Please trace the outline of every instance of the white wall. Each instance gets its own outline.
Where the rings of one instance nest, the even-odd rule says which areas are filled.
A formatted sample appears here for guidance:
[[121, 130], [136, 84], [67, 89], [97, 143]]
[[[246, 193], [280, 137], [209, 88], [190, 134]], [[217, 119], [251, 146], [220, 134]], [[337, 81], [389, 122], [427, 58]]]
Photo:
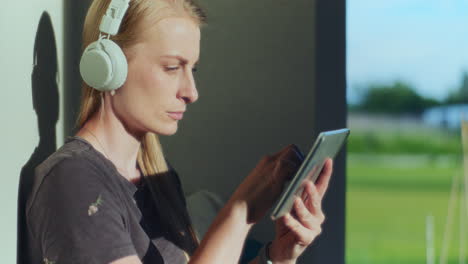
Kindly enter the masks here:
[[[0, 250], [2, 258], [2, 263], [16, 263], [16, 231], [17, 209], [17, 198], [19, 178], [21, 170], [30, 158], [39, 141], [39, 137], [36, 112], [33, 110], [31, 77], [33, 66], [33, 50], [39, 21], [44, 11], [48, 12], [51, 19], [56, 42], [58, 63], [58, 79], [59, 95], [62, 96], [62, 63], [63, 1], [57, 0], [30, 0], [26, 1], [3, 1], [0, 10], [0, 33], [2, 37], [0, 43], [0, 77], [1, 93], [0, 115], [2, 146], [0, 154], [3, 181], [0, 187], [0, 199], [2, 207], [2, 217], [0, 217]], [[63, 136], [62, 121], [63, 108], [60, 101], [60, 117], [56, 127], [57, 145], [61, 145]]]

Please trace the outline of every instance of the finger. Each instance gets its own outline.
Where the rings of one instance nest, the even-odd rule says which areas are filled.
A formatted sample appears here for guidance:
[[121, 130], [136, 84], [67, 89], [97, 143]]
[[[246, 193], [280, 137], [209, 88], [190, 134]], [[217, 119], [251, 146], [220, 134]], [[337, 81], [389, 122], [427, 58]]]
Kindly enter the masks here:
[[316, 186], [309, 181], [306, 185], [305, 187], [305, 191], [308, 195], [309, 199], [307, 199], [304, 203], [305, 205], [309, 210], [318, 220], [318, 221], [323, 222], [324, 218], [324, 215], [322, 209], [322, 199], [317, 189], [316, 190]]
[[[302, 163], [297, 156], [295, 158], [291, 159], [291, 158], [287, 159], [286, 155], [281, 157], [274, 161], [275, 165], [274, 169], [275, 171], [281, 179], [282, 180], [287, 180], [285, 181], [292, 180], [292, 179], [300, 167], [301, 163]], [[297, 154], [293, 154], [291, 155], [295, 155]], [[291, 152], [293, 151], [292, 149]]]
[[297, 218], [302, 225], [309, 229], [313, 228], [314, 221], [313, 216], [311, 212], [306, 206], [301, 198], [297, 197], [294, 202], [294, 212], [297, 217]]
[[304, 155], [298, 147], [297, 145], [293, 144], [291, 145], [293, 145], [292, 148], [294, 152], [295, 155], [301, 160], [303, 160], [305, 158]]
[[309, 197], [309, 194], [307, 193], [306, 186], [308, 184], [309, 180], [306, 180], [303, 185], [303, 189], [301, 195], [301, 197], [304, 203], [307, 201], [308, 201]]
[[306, 202], [309, 198], [309, 193], [307, 189], [308, 184], [309, 185], [313, 185], [315, 186], [313, 182], [313, 181], [307, 179], [303, 181], [303, 185], [302, 186], [303, 188], [301, 196], [304, 202]]
[[287, 145], [287, 146], [283, 148], [279, 151], [271, 155], [270, 156], [275, 159], [277, 159], [284, 155], [286, 153], [292, 148], [293, 148], [293, 144], [291, 144]]
[[319, 226], [315, 226], [314, 229], [310, 229], [303, 226], [298, 220], [291, 216], [291, 214], [287, 213], [283, 219], [283, 224], [287, 227], [289, 231], [293, 233], [297, 241], [296, 243], [301, 245], [303, 246], [307, 246], [311, 244], [313, 240], [317, 235], [321, 233], [321, 227]]
[[290, 161], [296, 164], [300, 165], [304, 159], [304, 156], [298, 147], [294, 144], [290, 144], [287, 146], [279, 152], [272, 156], [276, 157], [274, 158]]
[[296, 145], [292, 144], [291, 150], [288, 154], [287, 159], [292, 161], [293, 162], [298, 165], [298, 168], [301, 165], [304, 159], [304, 155], [303, 154], [300, 150]]
[[316, 184], [317, 189], [319, 194], [320, 194], [320, 197], [324, 197], [323, 196], [326, 191], [328, 187], [332, 172], [333, 168], [333, 163], [332, 159], [328, 158], [325, 162], [324, 166], [321, 172], [318, 180]]
[[315, 214], [317, 209], [321, 209], [320, 202], [321, 204], [321, 199], [319, 194], [314, 184], [309, 180], [308, 180], [303, 183], [303, 189], [301, 197], [304, 204], [310, 211], [313, 214]]

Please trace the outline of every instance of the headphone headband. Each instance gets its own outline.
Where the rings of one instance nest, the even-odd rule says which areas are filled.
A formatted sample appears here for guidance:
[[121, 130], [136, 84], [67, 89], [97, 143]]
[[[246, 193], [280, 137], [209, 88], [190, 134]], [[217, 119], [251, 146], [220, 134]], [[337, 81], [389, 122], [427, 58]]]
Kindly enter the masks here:
[[110, 35], [116, 35], [119, 29], [123, 18], [129, 6], [130, 0], [112, 0], [104, 16], [101, 21], [100, 28], [99, 28], [101, 32], [106, 33]]

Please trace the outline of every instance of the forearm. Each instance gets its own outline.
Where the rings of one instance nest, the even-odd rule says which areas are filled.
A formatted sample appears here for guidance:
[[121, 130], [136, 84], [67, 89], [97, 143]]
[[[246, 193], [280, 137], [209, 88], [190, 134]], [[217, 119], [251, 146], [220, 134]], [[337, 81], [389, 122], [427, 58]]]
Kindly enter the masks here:
[[227, 263], [237, 264], [241, 255], [245, 240], [253, 224], [247, 222], [247, 205], [241, 202], [228, 202], [221, 210], [209, 228], [199, 246], [191, 258], [190, 264], [210, 264]]

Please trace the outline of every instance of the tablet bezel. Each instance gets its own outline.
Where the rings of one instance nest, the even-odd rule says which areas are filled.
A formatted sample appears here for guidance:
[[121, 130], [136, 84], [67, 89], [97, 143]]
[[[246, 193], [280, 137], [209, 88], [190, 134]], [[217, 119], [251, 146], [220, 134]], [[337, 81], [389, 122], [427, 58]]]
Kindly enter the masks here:
[[[319, 152], [321, 146], [326, 146], [324, 143], [330, 137], [338, 137], [338, 140], [341, 140], [335, 148], [327, 149], [327, 153], [325, 153], [324, 157], [318, 157], [315, 164], [319, 164], [316, 170], [318, 170], [311, 175], [314, 184], [317, 179], [324, 165], [325, 159], [329, 157], [333, 159], [341, 149], [346, 141], [350, 132], [350, 130], [346, 128], [342, 129], [321, 132], [317, 138], [313, 146], [304, 160], [293, 178], [286, 187], [280, 198], [275, 206], [273, 211], [270, 216], [273, 221], [281, 217], [291, 211], [294, 201], [294, 199], [298, 193], [302, 194], [304, 187], [301, 186], [303, 182], [315, 166], [311, 165], [311, 168], [308, 164], [314, 161], [315, 157], [315, 153]], [[310, 167], [308, 171], [304, 172], [308, 166]]]

